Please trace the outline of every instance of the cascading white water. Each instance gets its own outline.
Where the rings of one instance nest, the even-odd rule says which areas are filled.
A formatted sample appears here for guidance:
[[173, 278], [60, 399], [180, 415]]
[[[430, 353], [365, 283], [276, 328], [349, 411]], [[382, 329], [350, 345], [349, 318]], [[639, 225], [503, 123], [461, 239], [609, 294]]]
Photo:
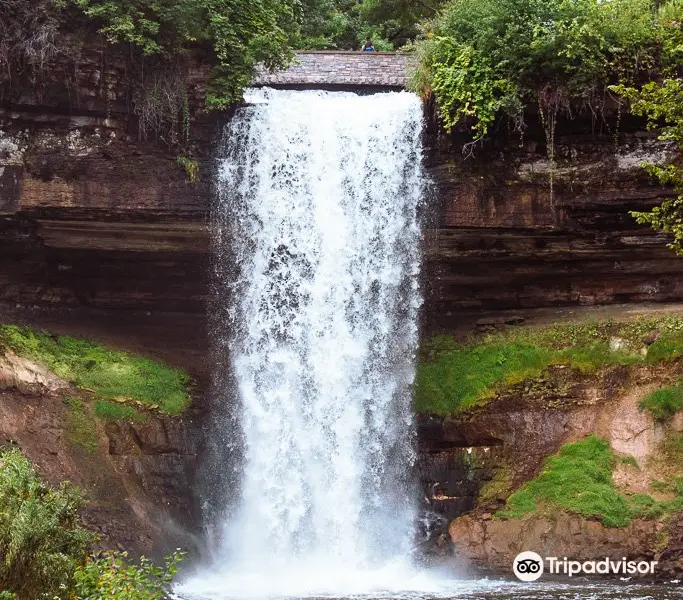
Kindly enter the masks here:
[[413, 461], [410, 395], [417, 341], [417, 314], [421, 301], [418, 280], [420, 261], [419, 207], [423, 192], [421, 134], [422, 116], [420, 99], [407, 92], [364, 96], [316, 91], [279, 91], [267, 89], [248, 93], [249, 102], [228, 125], [217, 178], [218, 201], [212, 220], [219, 292], [225, 312], [220, 333], [227, 342], [236, 390], [225, 390], [225, 403], [237, 401], [244, 454], [239, 506], [226, 524], [221, 547], [212, 568], [181, 587], [183, 597], [211, 598], [246, 595], [302, 595], [390, 587], [399, 570], [407, 567], [416, 516], [409, 475]]

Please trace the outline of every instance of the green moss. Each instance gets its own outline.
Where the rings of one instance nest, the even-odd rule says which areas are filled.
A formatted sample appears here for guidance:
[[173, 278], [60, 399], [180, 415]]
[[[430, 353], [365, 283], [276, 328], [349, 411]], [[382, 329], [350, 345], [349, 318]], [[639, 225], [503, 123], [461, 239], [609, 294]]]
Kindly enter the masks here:
[[634, 517], [653, 519], [661, 518], [667, 511], [666, 503], [659, 502], [654, 499], [648, 494], [634, 494], [629, 497], [629, 501], [631, 509], [631, 515]]
[[550, 354], [545, 350], [533, 345], [517, 341], [503, 342], [492, 341], [482, 344], [471, 345], [442, 352], [434, 361], [422, 364], [418, 368], [415, 391], [415, 407], [418, 412], [429, 412], [439, 414], [449, 414], [455, 409], [464, 410], [473, 406], [481, 399], [492, 393], [497, 385], [519, 382], [526, 378], [538, 376], [549, 363]]
[[97, 417], [104, 420], [113, 421], [130, 420], [140, 422], [145, 421], [145, 415], [137, 410], [133, 407], [128, 405], [104, 400], [97, 400], [95, 404], [95, 413]]
[[606, 527], [623, 527], [631, 522], [632, 511], [626, 498], [612, 484], [612, 472], [615, 462], [615, 458], [607, 442], [592, 435], [583, 440], [563, 446], [557, 454], [546, 459], [541, 473], [533, 480], [528, 482], [508, 498], [506, 508], [496, 514], [502, 518], [520, 518], [531, 512], [536, 512], [545, 507], [552, 509], [561, 509], [587, 517], [597, 517]]
[[85, 404], [79, 398], [67, 398], [63, 401], [69, 406], [70, 410], [68, 417], [67, 429], [71, 443], [89, 453], [94, 453], [97, 449], [98, 445], [98, 441], [94, 422]]
[[661, 422], [667, 421], [673, 417], [679, 410], [683, 409], [683, 384], [679, 383], [676, 386], [664, 387], [648, 395], [640, 401], [639, 405], [641, 409], [650, 412], [654, 419]]
[[[533, 513], [552, 514], [560, 510], [590, 518], [597, 518], [607, 527], [623, 527], [628, 525], [633, 518], [663, 519], [683, 509], [683, 477], [674, 477], [669, 482], [655, 481], [652, 486], [653, 491], [666, 492], [672, 495], [671, 499], [660, 501], [647, 494], [624, 495], [613, 485], [612, 474], [617, 460], [638, 466], [632, 457], [616, 457], [606, 441], [592, 435], [583, 440], [563, 446], [557, 454], [547, 458], [539, 475], [508, 497], [505, 508], [496, 513], [497, 518], [516, 519]], [[680, 460], [683, 453], [683, 434], [669, 437], [662, 446], [662, 452], [665, 460]]]
[[98, 398], [105, 399], [123, 398], [136, 400], [170, 415], [180, 414], [189, 404], [190, 398], [188, 391], [190, 377], [183, 371], [152, 360], [116, 350], [109, 349], [95, 343], [66, 336], [53, 336], [47, 333], [13, 325], [0, 325], [0, 348], [4, 347], [44, 365], [60, 377], [95, 393]]
[[[458, 344], [445, 336], [438, 336], [423, 343], [414, 389], [415, 411], [446, 416], [465, 411], [484, 402], [502, 388], [539, 376], [551, 365], [564, 364], [588, 374], [606, 366], [615, 365], [652, 364], [673, 359], [683, 351], [683, 317], [669, 316], [661, 319], [641, 318], [621, 323], [610, 321], [552, 326], [544, 328], [520, 328], [489, 334]], [[646, 338], [656, 332], [660, 337], [652, 344], [646, 356], [641, 352]]]
[[647, 356], [647, 362], [653, 364], [675, 360], [683, 355], [683, 337], [679, 336], [673, 336], [658, 340], [651, 345], [648, 349]]
[[511, 487], [512, 481], [512, 474], [508, 465], [504, 465], [497, 470], [493, 478], [482, 486], [478, 496], [478, 504], [493, 500], [500, 498], [504, 498]]
[[660, 504], [667, 515], [683, 510], [683, 432], [670, 432], [667, 436], [659, 445], [655, 454], [650, 460], [650, 465], [658, 474], [660, 479], [653, 481], [651, 485], [652, 490], [669, 496], [668, 500], [663, 500]]

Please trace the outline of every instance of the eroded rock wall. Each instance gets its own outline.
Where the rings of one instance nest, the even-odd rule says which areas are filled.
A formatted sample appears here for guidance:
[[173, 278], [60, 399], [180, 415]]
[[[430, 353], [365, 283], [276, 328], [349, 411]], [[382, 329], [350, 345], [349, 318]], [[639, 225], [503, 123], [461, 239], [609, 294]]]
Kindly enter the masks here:
[[[80, 46], [78, 66], [63, 57], [39, 83], [17, 79], [10, 93], [3, 93], [0, 109], [0, 304], [205, 313], [209, 294], [209, 246], [207, 220], [210, 209], [216, 143], [227, 115], [209, 115], [202, 111], [207, 69], [198, 55], [184, 66], [188, 88], [190, 138], [182, 151], [172, 139], [141, 139], [134, 102], [140, 86], [124, 54], [95, 41]], [[627, 211], [648, 209], [671, 193], [654, 184], [640, 167], [641, 161], [669, 161], [676, 152], [643, 131], [643, 123], [623, 117], [618, 128], [615, 117], [593, 122], [584, 115], [558, 123], [552, 193], [544, 133], [531, 114], [524, 137], [508, 132], [504, 122], [485, 144], [467, 147], [465, 135], [443, 135], [430, 115], [425, 135], [428, 172], [434, 184], [427, 217], [425, 287], [428, 293], [425, 313], [429, 326], [448, 328], [462, 310], [474, 310], [652, 301], [679, 301], [683, 296], [683, 263], [665, 248], [666, 238], [636, 224]], [[199, 164], [199, 182], [191, 183], [177, 160], [179, 153], [189, 151]]]
[[537, 126], [538, 116], [528, 115], [529, 128], [523, 136], [498, 130], [486, 143], [469, 147], [463, 135], [447, 136], [430, 127], [426, 138], [429, 145], [429, 170], [435, 184], [436, 207], [432, 219], [435, 227], [428, 234], [427, 286], [430, 291], [427, 312], [431, 326], [447, 328], [458, 319], [458, 311], [642, 302], [679, 301], [683, 298], [683, 262], [665, 248], [667, 238], [635, 223], [628, 211], [647, 210], [672, 194], [658, 186], [643, 171], [641, 162], [669, 162], [678, 156], [675, 148], [642, 131], [643, 124], [631, 119], [594, 122], [583, 116], [559, 122], [555, 141], [556, 165], [550, 170], [544, 131]]
[[604, 557], [659, 561], [658, 576], [679, 576], [683, 568], [680, 513], [671, 520], [634, 519], [628, 527], [609, 528], [596, 519], [557, 511], [539, 511], [518, 519], [501, 519], [496, 516], [510, 494], [538, 475], [545, 459], [567, 443], [578, 441], [591, 434], [606, 440], [618, 455], [631, 457], [634, 463], [618, 462], [613, 473], [614, 484], [628, 494], [650, 493], [652, 482], [660, 478], [658, 458], [662, 442], [683, 429], [683, 414], [679, 413], [668, 423], [655, 422], [650, 414], [639, 409], [639, 400], [681, 374], [681, 364], [663, 366], [609, 367], [591, 376], [558, 364], [538, 380], [529, 380], [498, 393], [484, 405], [467, 413], [448, 418], [422, 417], [418, 421], [422, 465], [452, 465], [448, 468], [423, 470], [424, 508], [445, 516], [450, 523], [448, 529], [450, 543], [439, 550], [443, 553], [453, 552], [457, 561], [474, 569], [509, 574], [514, 557], [520, 552], [531, 549], [545, 556], [568, 556], [575, 560], [590, 560]]
[[179, 546], [196, 550], [193, 534], [198, 530], [200, 521], [198, 500], [194, 492], [198, 461], [198, 437], [193, 430], [192, 411], [181, 419], [147, 412], [143, 423], [107, 422], [95, 417], [88, 394], [75, 388], [32, 361], [0, 350], [0, 445], [16, 444], [37, 467], [41, 475], [55, 486], [66, 480], [80, 487], [87, 501], [82, 513], [85, 525], [102, 536], [98, 544], [105, 548], [116, 548], [136, 554], [160, 556]]

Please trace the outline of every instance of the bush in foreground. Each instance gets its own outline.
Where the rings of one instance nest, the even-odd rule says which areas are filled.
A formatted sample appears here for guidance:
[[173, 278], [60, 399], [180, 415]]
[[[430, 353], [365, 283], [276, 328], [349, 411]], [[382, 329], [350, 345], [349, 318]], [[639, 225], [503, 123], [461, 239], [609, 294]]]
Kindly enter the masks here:
[[179, 550], [166, 557], [163, 567], [158, 566], [143, 556], [138, 565], [130, 564], [126, 552], [110, 552], [89, 560], [75, 572], [75, 593], [80, 600], [165, 600], [168, 596], [172, 582], [177, 573], [177, 569], [185, 554]]
[[39, 478], [30, 462], [16, 449], [0, 451], [0, 589], [14, 593], [19, 600], [34, 600], [42, 595], [60, 597], [71, 584], [73, 573], [86, 556], [95, 536], [81, 526], [78, 512], [83, 505], [83, 498], [78, 489], [66, 483], [55, 489], [48, 486]]
[[178, 550], [166, 558], [162, 567], [142, 556], [138, 564], [131, 562], [126, 552], [108, 552], [96, 557], [88, 555], [96, 536], [82, 526], [78, 512], [85, 503], [81, 491], [66, 482], [58, 488], [52, 488], [42, 481], [28, 459], [17, 449], [0, 450], [0, 600], [36, 600], [40, 598], [71, 600], [163, 600], [168, 597], [172, 581], [185, 554]]

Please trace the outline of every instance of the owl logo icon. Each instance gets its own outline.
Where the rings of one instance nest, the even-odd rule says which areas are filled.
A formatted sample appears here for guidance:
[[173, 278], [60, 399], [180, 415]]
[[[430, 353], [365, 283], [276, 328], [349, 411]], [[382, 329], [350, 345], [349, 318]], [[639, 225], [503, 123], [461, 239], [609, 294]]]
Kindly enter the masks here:
[[525, 551], [516, 556], [513, 563], [513, 572], [518, 579], [525, 582], [530, 582], [538, 580], [542, 576], [544, 569], [544, 563], [542, 557], [535, 552]]

